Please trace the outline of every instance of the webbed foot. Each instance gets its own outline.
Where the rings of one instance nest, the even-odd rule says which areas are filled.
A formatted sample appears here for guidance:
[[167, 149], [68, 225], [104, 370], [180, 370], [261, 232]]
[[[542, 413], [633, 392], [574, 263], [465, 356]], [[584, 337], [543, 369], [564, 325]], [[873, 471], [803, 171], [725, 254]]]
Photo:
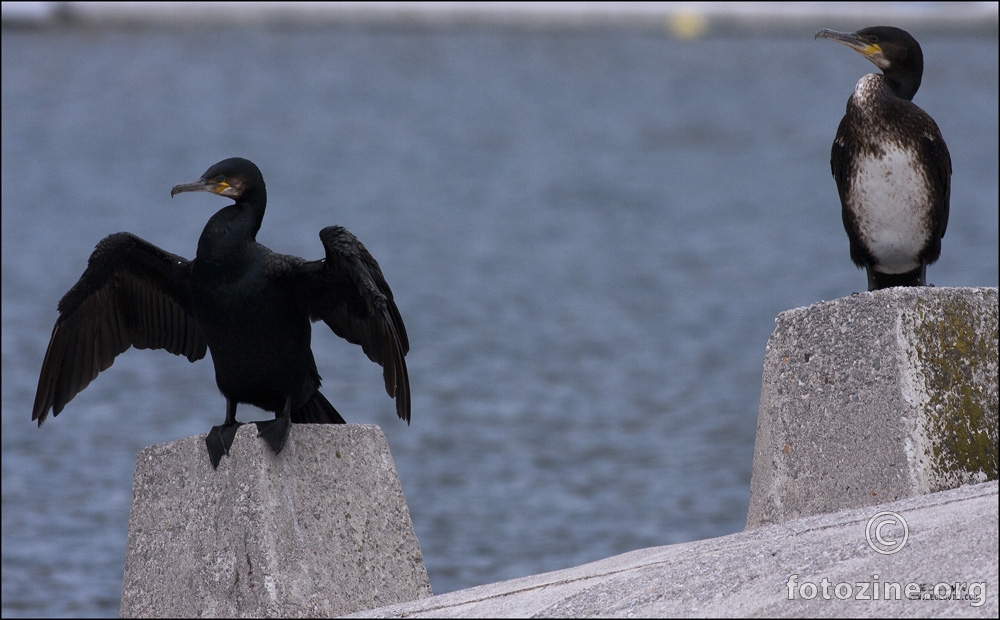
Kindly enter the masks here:
[[212, 427], [206, 438], [206, 443], [213, 469], [217, 469], [220, 461], [223, 454], [228, 455], [238, 429], [243, 424], [238, 422], [231, 423]]
[[291, 420], [289, 415], [279, 415], [273, 420], [255, 422], [259, 431], [258, 436], [265, 439], [276, 455], [280, 453], [286, 441], [290, 434], [291, 426]]

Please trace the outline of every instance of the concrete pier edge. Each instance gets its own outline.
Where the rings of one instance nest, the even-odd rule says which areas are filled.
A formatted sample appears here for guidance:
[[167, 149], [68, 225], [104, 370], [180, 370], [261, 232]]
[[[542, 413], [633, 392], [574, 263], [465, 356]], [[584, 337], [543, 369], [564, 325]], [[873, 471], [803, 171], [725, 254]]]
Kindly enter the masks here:
[[[897, 501], [875, 508], [861, 508], [796, 519], [712, 539], [642, 549], [571, 568], [445, 593], [421, 600], [354, 613], [351, 618], [710, 617], [997, 617], [998, 484], [994, 481]], [[883, 556], [868, 545], [865, 534], [869, 520], [883, 510], [901, 515], [908, 527], [908, 540], [898, 553]], [[944, 600], [928, 599], [938, 584], [965, 584], [956, 595], [939, 588]], [[903, 540], [898, 526], [881, 530], [884, 539]], [[864, 600], [875, 583], [882, 584], [879, 600]], [[887, 598], [884, 584], [899, 584], [900, 598], [892, 585]], [[907, 585], [917, 598], [906, 598]]]

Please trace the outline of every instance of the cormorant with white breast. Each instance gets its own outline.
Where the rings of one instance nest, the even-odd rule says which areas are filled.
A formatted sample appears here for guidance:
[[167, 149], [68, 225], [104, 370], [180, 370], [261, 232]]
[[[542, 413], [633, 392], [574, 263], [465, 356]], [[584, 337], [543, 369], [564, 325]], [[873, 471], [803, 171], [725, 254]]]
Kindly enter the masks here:
[[257, 422], [258, 431], [277, 455], [290, 434], [291, 423], [345, 423], [339, 413], [318, 390], [321, 382], [311, 349], [311, 321], [323, 320], [338, 336], [361, 346], [369, 358], [383, 367], [385, 391], [396, 400], [396, 414], [410, 423], [410, 392], [405, 360], [409, 345], [402, 319], [377, 262], [354, 235], [337, 225], [319, 231], [326, 259], [312, 261], [273, 252], [255, 241], [266, 207], [266, 188], [258, 167], [247, 159], [230, 158], [213, 165], [196, 182], [174, 186], [171, 195], [202, 190], [235, 200], [212, 216], [202, 231], [194, 261], [169, 253], [129, 233], [112, 234], [98, 243], [81, 278], [59, 302], [59, 312], [42, 366], [32, 416], [41, 425], [51, 408], [54, 416], [129, 347], [163, 349], [196, 362], [211, 350], [219, 390], [226, 399], [226, 420], [209, 431], [206, 442], [212, 466], [217, 468], [223, 454], [228, 454], [239, 425], [235, 417], [237, 405], [244, 402], [275, 413], [275, 420]]
[[923, 55], [919, 44], [909, 33], [897, 27], [868, 27], [852, 34], [822, 29], [814, 37], [830, 39], [856, 50], [882, 70], [883, 74], [867, 74], [859, 80], [848, 102], [846, 114], [840, 123], [832, 149], [831, 167], [841, 199], [843, 222], [850, 241], [850, 254], [855, 265], [866, 268], [869, 291], [896, 286], [926, 286], [926, 266], [938, 259], [949, 216], [951, 161], [948, 149], [935, 121], [911, 101], [920, 86], [923, 69]]

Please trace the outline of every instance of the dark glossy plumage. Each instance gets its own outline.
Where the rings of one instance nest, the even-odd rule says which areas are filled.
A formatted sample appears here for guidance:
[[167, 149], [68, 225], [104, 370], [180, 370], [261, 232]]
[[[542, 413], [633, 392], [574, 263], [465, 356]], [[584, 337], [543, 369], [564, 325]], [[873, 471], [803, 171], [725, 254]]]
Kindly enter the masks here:
[[266, 188], [258, 168], [248, 160], [234, 157], [215, 164], [196, 182], [174, 187], [171, 194], [204, 190], [236, 200], [210, 218], [199, 240], [196, 257], [192, 262], [163, 250], [129, 233], [112, 234], [98, 243], [81, 278], [59, 302], [59, 313], [42, 366], [32, 416], [41, 425], [50, 410], [55, 416], [102, 371], [111, 366], [116, 356], [131, 347], [162, 349], [195, 361], [205, 356], [206, 348], [212, 352], [217, 384], [227, 402], [226, 422], [209, 432], [206, 442], [213, 467], [229, 449], [239, 425], [235, 418], [236, 404], [247, 403], [275, 413], [275, 419], [256, 424], [276, 454], [281, 451], [293, 423], [344, 423], [343, 419], [318, 390], [321, 382], [311, 350], [311, 321], [323, 321], [339, 336], [362, 347], [368, 358], [382, 366], [386, 392], [395, 399], [398, 418], [410, 421], [410, 399], [405, 357], [409, 347], [404, 325], [377, 262], [356, 237], [342, 227], [327, 227], [319, 232], [326, 258], [312, 261], [273, 252], [254, 241], [266, 207]]
[[911, 101], [922, 81], [923, 57], [919, 44], [906, 31], [890, 27], [871, 27], [850, 34], [821, 29], [815, 38], [827, 38], [848, 46], [862, 54], [882, 70], [883, 74], [870, 74], [861, 78], [848, 102], [846, 113], [839, 126], [831, 152], [831, 168], [841, 198], [843, 223], [850, 241], [850, 255], [855, 264], [867, 270], [869, 290], [898, 286], [921, 286], [926, 284], [926, 266], [938, 259], [949, 216], [951, 161], [947, 146], [934, 120]]

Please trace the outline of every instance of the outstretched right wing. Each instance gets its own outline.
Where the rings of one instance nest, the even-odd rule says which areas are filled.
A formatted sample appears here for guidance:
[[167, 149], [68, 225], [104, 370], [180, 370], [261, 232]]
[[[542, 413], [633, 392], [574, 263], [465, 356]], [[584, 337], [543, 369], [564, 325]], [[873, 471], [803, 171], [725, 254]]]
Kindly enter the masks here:
[[58, 303], [59, 312], [42, 365], [32, 416], [41, 426], [51, 409], [55, 416], [101, 372], [112, 365], [116, 356], [133, 346], [140, 349], [164, 349], [176, 355], [184, 355], [193, 362], [204, 357], [206, 350], [205, 336], [192, 311], [191, 286], [191, 262], [161, 249], [129, 233], [116, 233], [101, 240], [88, 260], [88, 266], [79, 280]]
[[410, 391], [405, 359], [409, 346], [406, 330], [390, 289], [376, 260], [354, 235], [341, 226], [331, 226], [320, 230], [320, 237], [326, 252], [326, 260], [307, 263], [310, 276], [310, 319], [322, 320], [339, 336], [352, 343], [361, 345], [368, 358], [382, 366], [386, 392], [396, 400], [397, 417], [410, 423]]

